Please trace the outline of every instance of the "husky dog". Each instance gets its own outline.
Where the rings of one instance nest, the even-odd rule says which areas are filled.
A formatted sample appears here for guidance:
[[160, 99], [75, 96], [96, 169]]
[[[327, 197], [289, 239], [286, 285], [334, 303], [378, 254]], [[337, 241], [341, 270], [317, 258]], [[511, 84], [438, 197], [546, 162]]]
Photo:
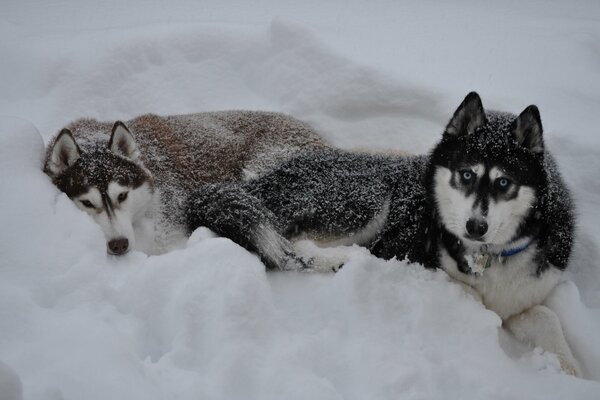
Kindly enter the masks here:
[[225, 111], [163, 117], [154, 115], [143, 115], [125, 123], [118, 121], [114, 124], [88, 119], [75, 121], [60, 131], [48, 147], [44, 169], [58, 188], [69, 196], [80, 209], [86, 212], [103, 228], [109, 254], [122, 255], [134, 247], [154, 253], [163, 251], [186, 232], [183, 204], [190, 191], [201, 183], [241, 179], [248, 175], [255, 176], [304, 149], [324, 147], [324, 142], [309, 126], [291, 117], [276, 113], [241, 111]]
[[293, 244], [295, 238], [307, 236], [321, 242], [364, 245], [377, 257], [407, 259], [430, 268], [442, 268], [503, 319], [505, 325], [519, 339], [557, 354], [564, 370], [577, 376], [581, 373], [564, 337], [557, 315], [543, 304], [567, 266], [573, 241], [574, 219], [573, 206], [553, 159], [544, 147], [540, 115], [536, 106], [529, 106], [518, 116], [502, 112], [484, 111], [480, 97], [474, 92], [468, 95], [450, 120], [439, 143], [428, 156], [393, 156], [354, 153], [331, 149], [322, 149], [304, 153], [257, 179], [245, 182], [208, 184], [198, 189], [190, 198], [187, 211], [190, 230], [203, 225], [257, 253], [268, 267], [283, 269], [310, 267], [311, 259], [298, 257], [299, 251]]

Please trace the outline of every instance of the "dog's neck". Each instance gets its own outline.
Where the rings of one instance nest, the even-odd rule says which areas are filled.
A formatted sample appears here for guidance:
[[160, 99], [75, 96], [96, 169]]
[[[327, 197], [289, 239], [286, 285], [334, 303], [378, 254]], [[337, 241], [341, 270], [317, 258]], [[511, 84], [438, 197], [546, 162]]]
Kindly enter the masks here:
[[534, 242], [535, 238], [528, 236], [524, 236], [505, 244], [498, 244], [477, 242], [458, 239], [461, 240], [464, 247], [465, 253], [479, 253], [502, 257], [509, 257], [517, 254], [526, 249]]
[[462, 273], [469, 274], [473, 274], [464, 255], [483, 255], [497, 258], [503, 261], [522, 252], [531, 246], [537, 239], [532, 236], [525, 236], [517, 239], [506, 244], [486, 244], [462, 239], [447, 230], [443, 225], [439, 229], [439, 243], [457, 263], [457, 267]]

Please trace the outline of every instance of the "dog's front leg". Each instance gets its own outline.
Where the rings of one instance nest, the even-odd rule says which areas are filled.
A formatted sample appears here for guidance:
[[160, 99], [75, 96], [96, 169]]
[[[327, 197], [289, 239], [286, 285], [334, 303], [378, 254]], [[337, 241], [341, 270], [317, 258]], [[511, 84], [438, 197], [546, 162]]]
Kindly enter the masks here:
[[583, 377], [578, 363], [573, 356], [565, 338], [559, 318], [552, 310], [545, 306], [541, 305], [536, 305], [518, 315], [513, 316], [504, 321], [504, 326], [515, 335], [517, 339], [556, 354], [559, 359], [561, 367], [566, 373], [579, 377]]

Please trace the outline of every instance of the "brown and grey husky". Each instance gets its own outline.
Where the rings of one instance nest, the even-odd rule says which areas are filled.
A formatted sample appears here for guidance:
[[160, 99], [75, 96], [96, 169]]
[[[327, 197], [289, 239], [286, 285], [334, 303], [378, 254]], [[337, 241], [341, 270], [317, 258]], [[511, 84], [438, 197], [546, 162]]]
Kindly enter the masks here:
[[44, 169], [58, 188], [101, 226], [105, 236], [108, 254], [123, 255], [133, 248], [157, 254], [175, 245], [187, 233], [183, 205], [190, 191], [202, 183], [239, 180], [251, 176], [256, 176], [305, 149], [325, 147], [325, 142], [306, 124], [285, 114], [247, 111], [223, 111], [171, 116], [144, 115], [126, 122], [107, 123], [89, 119], [77, 120], [61, 130], [48, 146]]

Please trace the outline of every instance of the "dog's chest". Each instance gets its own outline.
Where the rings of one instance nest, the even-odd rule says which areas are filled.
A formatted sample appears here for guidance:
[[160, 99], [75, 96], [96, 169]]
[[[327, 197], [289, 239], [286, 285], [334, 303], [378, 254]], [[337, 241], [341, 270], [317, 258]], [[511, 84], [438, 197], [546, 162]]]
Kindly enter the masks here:
[[543, 304], [550, 291], [555, 287], [560, 278], [560, 271], [553, 267], [538, 275], [536, 273], [538, 267], [534, 260], [536, 249], [533, 247], [507, 258], [503, 262], [496, 257], [491, 257], [489, 267], [484, 269], [480, 275], [462, 273], [458, 270], [456, 261], [443, 249], [440, 260], [442, 268], [453, 278], [470, 286], [480, 295], [485, 306], [494, 311], [503, 319], [522, 312], [536, 304]]

